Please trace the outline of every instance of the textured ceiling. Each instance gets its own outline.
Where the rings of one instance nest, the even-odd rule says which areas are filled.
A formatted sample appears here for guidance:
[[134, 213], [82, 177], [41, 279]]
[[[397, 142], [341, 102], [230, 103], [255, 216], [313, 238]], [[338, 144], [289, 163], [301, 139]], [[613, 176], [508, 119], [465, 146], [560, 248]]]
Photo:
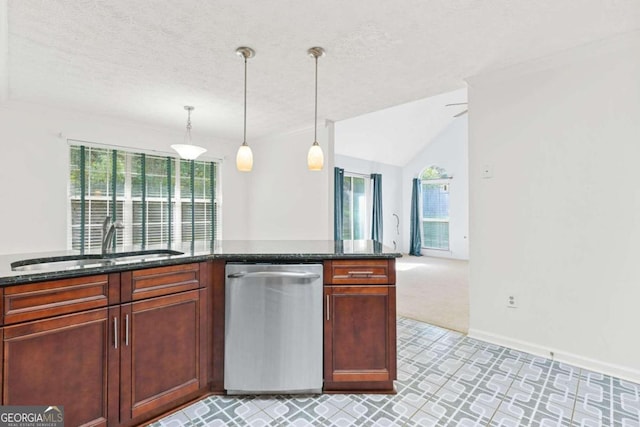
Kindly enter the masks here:
[[324, 46], [328, 55], [319, 60], [319, 124], [324, 118], [338, 121], [464, 87], [464, 78], [486, 71], [640, 28], [640, 3], [636, 0], [407, 0], [403, 1], [307, 0], [255, 1], [165, 0], [0, 0], [8, 8], [8, 98], [106, 114], [164, 127], [184, 128], [186, 116], [182, 105], [194, 105], [193, 122], [194, 141], [199, 134], [240, 141], [242, 137], [243, 60], [234, 53], [237, 46], [246, 45], [255, 49], [258, 55], [249, 61], [248, 142], [265, 135], [310, 127], [313, 123], [313, 59], [305, 55], [309, 46]]

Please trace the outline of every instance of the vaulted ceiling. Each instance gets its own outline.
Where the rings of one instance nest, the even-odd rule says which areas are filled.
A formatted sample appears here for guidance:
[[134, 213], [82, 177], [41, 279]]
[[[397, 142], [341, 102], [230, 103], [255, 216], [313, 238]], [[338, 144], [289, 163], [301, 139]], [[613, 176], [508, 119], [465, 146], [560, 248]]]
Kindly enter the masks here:
[[319, 118], [338, 121], [465, 87], [464, 78], [640, 28], [640, 5], [638, 0], [409, 0], [403, 1], [307, 0], [253, 1], [221, 0], [1, 0], [7, 24], [3, 29], [8, 78], [7, 99], [34, 102], [133, 120], [154, 126], [183, 128], [187, 117], [182, 106], [194, 104], [193, 131], [226, 140], [242, 140], [243, 62], [234, 52], [242, 44], [256, 49], [257, 56], [249, 61], [248, 104], [248, 141], [271, 134], [306, 128], [313, 125], [314, 61], [305, 53], [310, 46], [323, 46], [328, 54], [319, 60]]

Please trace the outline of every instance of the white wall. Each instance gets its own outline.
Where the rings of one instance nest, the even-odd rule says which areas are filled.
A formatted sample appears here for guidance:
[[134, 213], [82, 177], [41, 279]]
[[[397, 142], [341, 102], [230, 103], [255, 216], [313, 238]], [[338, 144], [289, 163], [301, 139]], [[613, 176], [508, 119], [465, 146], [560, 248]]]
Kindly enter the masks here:
[[[402, 192], [398, 190], [401, 188], [402, 170], [400, 167], [370, 161], [342, 155], [335, 155], [335, 166], [345, 169], [346, 172], [353, 172], [368, 175], [375, 173], [382, 174], [383, 233], [383, 244], [392, 249], [396, 248], [399, 252], [402, 247], [402, 238], [403, 234], [402, 223], [397, 227], [398, 222], [392, 214], [397, 214], [399, 219], [403, 219], [402, 204]], [[371, 214], [369, 211], [368, 227], [366, 236], [370, 239], [371, 231]]]
[[7, 0], [0, 0], [0, 103], [5, 102], [8, 96], [8, 73], [9, 75], [8, 66], [8, 21]]
[[[403, 227], [409, 236], [412, 183], [412, 179], [418, 176], [427, 167], [435, 165], [444, 168], [450, 176], [454, 176], [450, 185], [450, 220], [449, 239], [450, 247], [448, 251], [422, 249], [423, 255], [461, 259], [469, 259], [469, 242], [468, 238], [469, 222], [468, 129], [467, 114], [456, 119], [431, 141], [403, 168], [402, 189], [404, 210], [407, 214], [403, 218]], [[404, 241], [403, 252], [408, 253], [409, 249], [409, 238]]]
[[307, 153], [313, 141], [313, 128], [274, 136], [250, 142], [254, 156], [254, 164], [253, 171], [247, 175], [247, 196], [248, 236], [255, 240], [325, 240], [333, 238], [333, 228], [332, 217], [329, 213], [333, 207], [329, 205], [332, 194], [333, 151], [330, 126], [318, 128], [318, 141], [323, 149], [325, 163], [322, 171], [309, 171], [307, 167]]
[[[0, 243], [0, 254], [37, 252], [63, 249], [67, 247], [67, 193], [69, 162], [67, 138], [151, 150], [170, 152], [169, 145], [183, 139], [183, 129], [158, 129], [131, 122], [26, 103], [10, 102], [0, 106], [0, 135], [2, 139], [2, 154], [0, 158], [0, 199], [4, 207], [21, 203], [22, 210], [0, 209], [0, 221], [3, 225]], [[225, 159], [221, 165], [222, 199], [222, 238], [230, 240], [245, 239], [331, 239], [333, 234], [331, 197], [333, 160], [333, 126], [318, 128], [318, 139], [325, 153], [325, 168], [320, 172], [309, 172], [306, 166], [307, 151], [313, 140], [313, 130], [309, 129], [249, 142], [254, 152], [254, 170], [250, 173], [236, 172], [235, 155], [239, 143], [215, 140], [197, 132], [197, 122], [193, 131], [194, 142], [209, 148], [206, 155]]]
[[[640, 342], [637, 338], [640, 321], [640, 271], [638, 264], [640, 228], [640, 31], [627, 35], [564, 52], [560, 55], [469, 79], [471, 232], [470, 261], [470, 335], [547, 355], [552, 351], [558, 359], [640, 381]], [[492, 166], [494, 178], [482, 179], [482, 169], [486, 165]], [[507, 309], [508, 295], [516, 296], [518, 308]]]
[[[169, 145], [183, 139], [183, 129], [157, 129], [130, 122], [30, 104], [13, 102], [0, 105], [0, 204], [0, 221], [2, 233], [0, 240], [0, 254], [33, 252], [63, 249], [67, 247], [67, 190], [69, 167], [69, 151], [66, 138], [145, 149], [171, 152]], [[194, 143], [199, 143], [209, 149], [207, 155], [230, 158], [221, 165], [221, 179], [223, 183], [222, 217], [223, 221], [223, 237], [227, 239], [249, 239], [246, 191], [248, 178], [235, 170], [235, 152], [238, 144], [213, 140], [199, 134], [195, 123], [193, 133]], [[22, 207], [15, 209], [18, 203]]]

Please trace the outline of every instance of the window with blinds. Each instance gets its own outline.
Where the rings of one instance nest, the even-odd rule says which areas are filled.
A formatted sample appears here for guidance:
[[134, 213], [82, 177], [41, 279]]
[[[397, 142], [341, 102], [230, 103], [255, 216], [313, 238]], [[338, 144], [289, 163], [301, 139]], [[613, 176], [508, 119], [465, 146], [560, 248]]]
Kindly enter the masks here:
[[424, 170], [421, 176], [422, 226], [422, 246], [428, 249], [449, 250], [449, 201], [450, 179], [444, 169], [433, 166]]
[[158, 246], [169, 247], [184, 243], [213, 240], [217, 238], [218, 229], [217, 176], [218, 171], [216, 162], [191, 161], [159, 156], [78, 145], [71, 145], [70, 150], [70, 186], [69, 195], [71, 218], [69, 241], [73, 249], [83, 250], [100, 249], [102, 239], [102, 224], [106, 216], [124, 222], [125, 228], [117, 232], [115, 244], [127, 246]]

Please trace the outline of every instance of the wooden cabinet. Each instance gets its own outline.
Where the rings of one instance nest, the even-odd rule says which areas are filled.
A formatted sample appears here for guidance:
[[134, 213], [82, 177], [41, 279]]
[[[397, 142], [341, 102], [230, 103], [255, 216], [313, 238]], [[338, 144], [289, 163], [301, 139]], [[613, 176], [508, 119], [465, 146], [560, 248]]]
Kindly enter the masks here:
[[332, 260], [324, 262], [324, 272], [323, 272], [325, 284], [336, 285], [344, 285], [359, 284], [374, 285], [379, 284], [384, 285], [395, 284], [395, 259], [354, 259], [350, 260]]
[[209, 268], [206, 262], [144, 269], [121, 273], [120, 333], [120, 357], [119, 410], [117, 416], [120, 425], [136, 425], [169, 409], [203, 394], [207, 390], [208, 372], [208, 337], [207, 282]]
[[0, 328], [2, 335], [2, 405], [65, 405], [65, 425], [127, 426], [139, 424], [172, 408], [206, 393], [210, 375], [208, 367], [209, 348], [208, 285], [208, 263], [189, 264], [5, 287], [0, 294], [4, 328]]
[[[209, 392], [224, 393], [224, 324], [225, 320], [224, 260], [142, 269], [131, 271], [0, 287], [0, 359], [2, 368], [0, 372], [0, 400], [3, 405], [65, 405], [65, 425], [118, 426], [123, 427], [137, 425]], [[325, 261], [324, 390], [328, 392], [393, 392], [396, 373], [395, 259], [341, 259]]]
[[122, 343], [120, 373], [121, 378], [120, 415], [121, 422], [127, 422], [135, 418], [142, 419], [155, 414], [166, 405], [184, 398], [191, 398], [207, 385], [206, 342], [206, 315], [207, 289], [197, 289], [190, 291], [139, 301], [122, 306], [120, 315], [125, 327]]
[[[160, 267], [125, 272], [121, 274], [122, 279], [122, 301], [136, 301], [158, 296], [173, 294], [184, 291], [193, 290], [199, 288], [204, 281], [199, 280], [202, 273], [206, 273], [206, 268], [201, 269], [201, 265], [197, 263], [185, 264]], [[206, 266], [206, 262], [202, 264]]]
[[20, 285], [4, 288], [2, 311], [4, 318], [4, 324], [14, 324], [20, 322], [39, 319], [91, 309], [103, 307], [119, 302], [119, 274], [108, 274], [49, 281]]
[[106, 274], [5, 287], [2, 293], [2, 313], [5, 326], [2, 330], [2, 379], [2, 405], [37, 405], [48, 404], [65, 406], [65, 422], [69, 425], [107, 425], [108, 407], [112, 400], [110, 385], [113, 377], [118, 378], [118, 359], [112, 350], [113, 336], [108, 305], [119, 302], [119, 274]]
[[112, 371], [114, 359], [110, 356], [111, 333], [108, 310], [104, 308], [80, 313], [60, 316], [49, 319], [33, 321], [5, 327], [3, 339], [3, 405], [65, 405], [65, 424], [71, 426], [87, 425], [98, 426], [107, 426], [109, 395], [109, 377], [118, 375], [116, 362], [114, 371]]
[[209, 380], [211, 391], [216, 394], [224, 394], [224, 355], [225, 333], [225, 261], [221, 260], [217, 260], [210, 263], [210, 280], [207, 281], [209, 293], [208, 296], [209, 329], [211, 332], [207, 335], [209, 340], [208, 344], [211, 354], [208, 360], [210, 361]]
[[[338, 268], [334, 265], [337, 261], [326, 261], [324, 270], [337, 271], [338, 281], [346, 281], [353, 284], [336, 286], [330, 284], [336, 281], [336, 273], [325, 277], [324, 368], [324, 391], [368, 391], [393, 392], [393, 381], [396, 377], [396, 332], [395, 283], [390, 283], [390, 278], [395, 276], [394, 264], [389, 264], [387, 260], [373, 260], [374, 265], [369, 261], [356, 261], [340, 262]], [[346, 271], [374, 271], [376, 276], [384, 276], [387, 283], [368, 284], [367, 278], [362, 274], [350, 274]]]

